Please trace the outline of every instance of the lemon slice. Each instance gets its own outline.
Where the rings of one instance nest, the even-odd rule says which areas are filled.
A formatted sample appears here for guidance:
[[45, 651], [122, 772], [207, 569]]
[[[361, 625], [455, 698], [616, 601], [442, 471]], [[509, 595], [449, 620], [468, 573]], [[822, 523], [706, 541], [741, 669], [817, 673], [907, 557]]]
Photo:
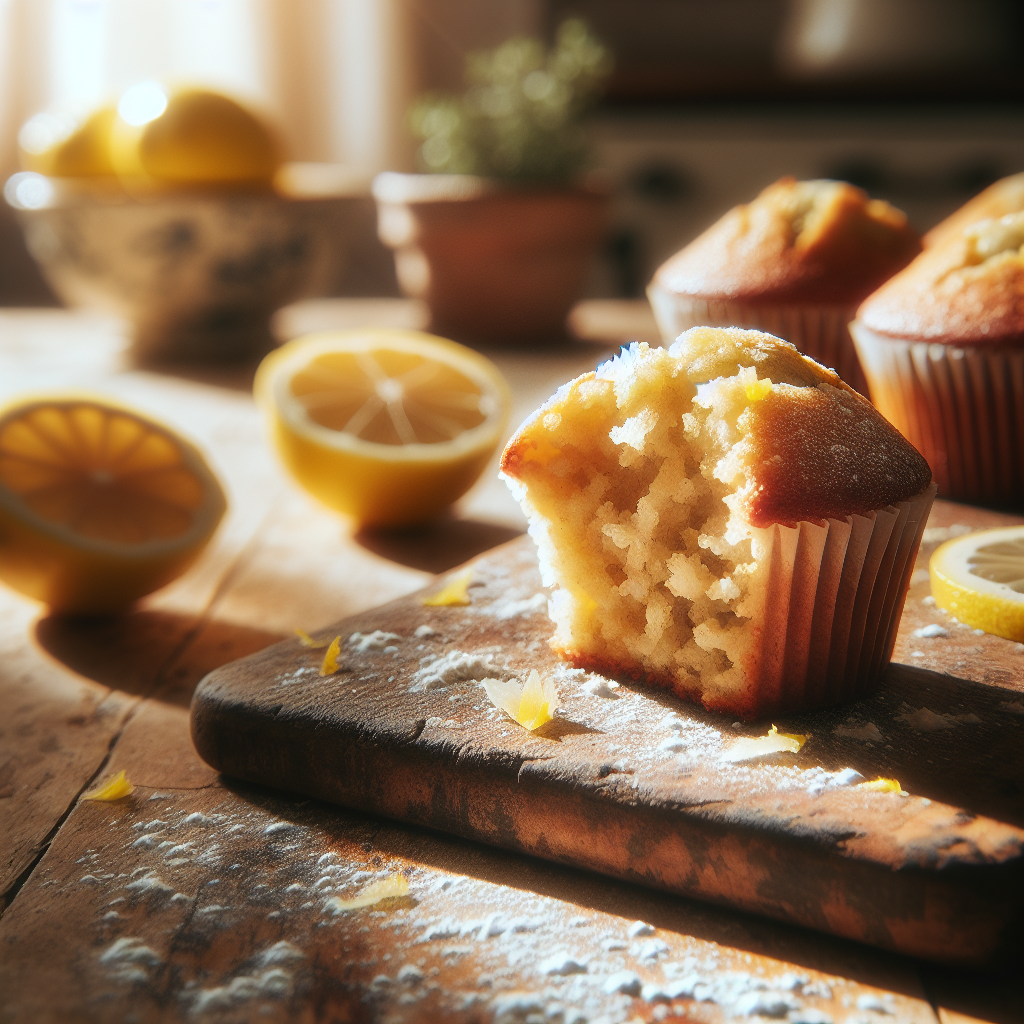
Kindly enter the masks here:
[[501, 439], [509, 407], [509, 391], [498, 369], [485, 357], [451, 341], [420, 332], [382, 329], [315, 334], [290, 342], [263, 360], [256, 377], [255, 394], [267, 417], [274, 442], [284, 464], [301, 486], [324, 504], [353, 518], [360, 525], [405, 525], [426, 521], [465, 493], [481, 473]]
[[943, 543], [932, 555], [929, 564], [932, 594], [937, 605], [968, 625], [1011, 640], [1024, 641], [1024, 525], [975, 532]]
[[61, 395], [26, 400], [0, 411], [0, 580], [60, 612], [94, 614], [115, 611], [176, 578], [195, 560], [215, 529], [226, 507], [222, 489], [197, 450], [167, 429], [130, 410], [91, 397]]
[[209, 185], [268, 187], [281, 162], [281, 149], [275, 134], [261, 118], [236, 101], [219, 93], [197, 88], [171, 89], [149, 80], [132, 86], [121, 96], [110, 134], [111, 158], [116, 171], [126, 183], [158, 188]]

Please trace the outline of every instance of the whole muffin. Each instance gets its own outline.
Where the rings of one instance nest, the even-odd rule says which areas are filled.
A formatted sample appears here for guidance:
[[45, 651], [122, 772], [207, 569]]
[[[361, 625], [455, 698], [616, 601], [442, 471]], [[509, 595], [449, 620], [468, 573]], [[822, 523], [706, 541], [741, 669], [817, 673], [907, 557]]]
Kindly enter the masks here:
[[783, 178], [764, 190], [753, 202], [735, 208], [659, 268], [647, 292], [663, 338], [667, 344], [692, 325], [731, 326], [764, 329], [791, 342], [802, 352], [835, 369], [841, 377], [864, 395], [868, 391], [846, 326], [861, 301], [920, 252], [920, 242], [902, 212], [845, 182]]
[[975, 223], [929, 248], [863, 303], [851, 328], [869, 383], [873, 403], [928, 460], [942, 496], [1019, 508], [1024, 507], [1024, 211]]
[[646, 680], [715, 709], [746, 718], [851, 698], [873, 688], [889, 658], [920, 539], [935, 490], [925, 461], [866, 400], [831, 372], [772, 335], [734, 329], [693, 328], [667, 350], [635, 343], [610, 362], [564, 386], [522, 425], [503, 453], [502, 473], [528, 515], [546, 585], [552, 586], [553, 649], [577, 667]]
[[999, 180], [984, 190], [926, 233], [922, 240], [925, 247], [933, 246], [950, 237], [955, 237], [975, 223], [984, 219], [1000, 218], [1008, 214], [1024, 211], [1024, 172]]

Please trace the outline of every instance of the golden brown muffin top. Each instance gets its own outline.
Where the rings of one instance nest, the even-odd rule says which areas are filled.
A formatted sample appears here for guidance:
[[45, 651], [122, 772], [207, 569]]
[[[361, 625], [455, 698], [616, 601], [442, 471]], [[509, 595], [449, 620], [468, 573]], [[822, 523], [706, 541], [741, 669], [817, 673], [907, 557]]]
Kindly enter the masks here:
[[785, 177], [764, 190], [753, 202], [736, 207], [660, 267], [654, 281], [669, 292], [698, 298], [797, 303], [856, 305], [921, 251], [920, 242], [901, 211], [847, 183], [827, 180], [803, 181]]
[[[680, 423], [693, 406], [700, 384], [721, 390], [726, 404], [739, 400], [745, 407], [738, 417], [741, 435], [735, 442], [732, 456], [744, 479], [734, 510], [755, 528], [868, 513], [919, 494], [932, 479], [927, 462], [867, 400], [847, 386], [835, 373], [803, 355], [789, 343], [762, 332], [700, 327], [686, 331], [668, 351], [636, 344], [611, 363], [564, 386], [519, 429], [504, 451], [500, 468], [506, 476], [529, 485], [532, 475], [557, 471], [566, 414], [595, 433], [595, 444], [639, 411], [632, 407], [631, 384], [649, 374], [652, 363], [658, 378], [677, 382], [662, 393], [654, 412]], [[595, 385], [608, 381], [607, 395], [600, 401], [601, 415], [595, 413]], [[756, 381], [746, 372], [753, 367]]]
[[902, 339], [964, 345], [1024, 345], [1024, 211], [976, 223], [930, 248], [868, 298], [858, 310], [858, 321], [874, 332]]
[[973, 224], [984, 219], [998, 219], [1008, 214], [1024, 211], [1024, 171], [995, 182], [926, 233], [922, 240], [926, 248], [940, 243], [949, 237], [958, 235]]

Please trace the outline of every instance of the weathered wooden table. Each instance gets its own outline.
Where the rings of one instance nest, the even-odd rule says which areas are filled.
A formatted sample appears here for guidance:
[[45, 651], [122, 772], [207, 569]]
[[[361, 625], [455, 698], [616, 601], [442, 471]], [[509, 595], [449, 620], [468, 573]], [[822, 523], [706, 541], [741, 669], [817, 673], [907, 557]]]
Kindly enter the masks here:
[[[113, 394], [172, 423], [203, 446], [230, 493], [231, 512], [212, 546], [190, 573], [120, 618], [89, 623], [60, 621], [10, 591], [0, 589], [0, 1021], [539, 1021], [784, 1019], [797, 1024], [1016, 1022], [1024, 1019], [1024, 990], [1014, 977], [949, 970], [851, 943], [222, 778], [197, 758], [188, 736], [188, 704], [195, 685], [208, 671], [302, 629], [309, 631], [420, 588], [438, 573], [522, 532], [525, 523], [503, 485], [489, 471], [444, 522], [402, 535], [356, 534], [289, 484], [269, 454], [249, 392], [252, 368], [152, 373], [129, 368], [117, 324], [63, 311], [0, 312], [0, 400], [21, 391], [70, 386]], [[585, 304], [577, 313], [578, 331], [590, 341], [557, 348], [495, 355], [516, 393], [512, 425], [565, 380], [591, 367], [624, 338], [655, 335], [643, 304]], [[285, 311], [278, 326], [284, 336], [326, 326], [419, 323], [420, 309], [401, 301], [308, 302]], [[401, 872], [409, 881], [409, 895], [355, 911], [332, 910], [331, 898], [356, 894], [374, 879]], [[117, 804], [80, 801], [94, 782], [124, 768], [137, 791]], [[1002, 683], [1013, 706], [1024, 686], [1024, 656]], [[963, 520], [962, 509], [939, 506], [932, 526], [939, 531]], [[1003, 520], [976, 511], [971, 525]], [[986, 638], [970, 639], [983, 659]]]

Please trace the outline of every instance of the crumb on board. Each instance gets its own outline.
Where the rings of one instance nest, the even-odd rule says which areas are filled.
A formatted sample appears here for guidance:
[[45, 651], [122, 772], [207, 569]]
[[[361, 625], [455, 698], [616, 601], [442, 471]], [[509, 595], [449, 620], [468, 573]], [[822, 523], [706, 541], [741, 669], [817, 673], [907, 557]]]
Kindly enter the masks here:
[[554, 712], [559, 707], [559, 699], [554, 680], [549, 677], [542, 680], [537, 670], [532, 668], [524, 684], [515, 680], [483, 679], [482, 683], [489, 699], [493, 705], [503, 711], [517, 723], [530, 731], [536, 730], [551, 720]]
[[301, 645], [304, 647], [312, 649], [320, 649], [328, 646], [330, 641], [325, 639], [317, 640], [303, 630], [298, 628], [294, 631]]
[[471, 602], [468, 592], [472, 579], [472, 569], [467, 569], [449, 578], [439, 591], [422, 598], [422, 604], [426, 606], [468, 606]]
[[340, 636], [336, 636], [330, 643], [325, 653], [319, 672], [320, 676], [327, 676], [337, 672], [339, 665], [338, 661], [340, 652]]
[[370, 884], [354, 897], [347, 899], [339, 897], [333, 897], [327, 901], [325, 908], [337, 914], [374, 905], [386, 899], [402, 897], [409, 893], [409, 882], [402, 874], [393, 874], [379, 881]]
[[804, 745], [808, 737], [802, 734], [788, 734], [779, 732], [773, 723], [767, 735], [760, 737], [742, 737], [722, 756], [725, 761], [735, 762], [748, 760], [770, 754], [782, 752], [798, 753]]
[[134, 786], [127, 778], [125, 770], [123, 769], [102, 784], [84, 794], [82, 799], [87, 800], [106, 802], [115, 801], [128, 796], [134, 791]]
[[894, 793], [904, 797], [909, 796], [909, 793], [903, 790], [898, 780], [890, 778], [884, 778], [880, 778], [858, 784], [857, 788], [873, 792]]

